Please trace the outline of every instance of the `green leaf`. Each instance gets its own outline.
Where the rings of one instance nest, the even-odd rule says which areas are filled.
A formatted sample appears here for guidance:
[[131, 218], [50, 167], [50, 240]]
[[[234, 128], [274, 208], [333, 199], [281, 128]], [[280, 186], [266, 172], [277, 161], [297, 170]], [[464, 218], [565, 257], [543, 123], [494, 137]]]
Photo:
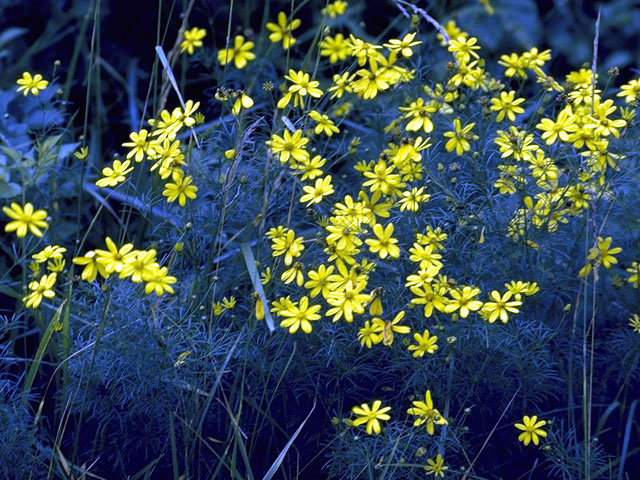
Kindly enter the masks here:
[[0, 199], [12, 198], [18, 196], [22, 191], [22, 187], [15, 183], [9, 183], [4, 180], [0, 180]]

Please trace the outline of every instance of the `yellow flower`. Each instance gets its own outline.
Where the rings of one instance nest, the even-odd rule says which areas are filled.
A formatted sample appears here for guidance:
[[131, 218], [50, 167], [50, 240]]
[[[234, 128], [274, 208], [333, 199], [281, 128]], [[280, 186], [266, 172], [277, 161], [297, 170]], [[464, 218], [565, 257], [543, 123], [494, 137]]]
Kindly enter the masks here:
[[110, 237], [106, 237], [105, 242], [108, 250], [96, 249], [95, 253], [97, 257], [96, 261], [105, 268], [106, 273], [110, 274], [114, 272], [120, 273], [126, 264], [130, 262], [135, 256], [137, 252], [132, 252], [133, 248], [133, 244], [131, 243], [125, 244], [119, 249]]
[[633, 261], [630, 267], [626, 268], [626, 272], [630, 274], [629, 279], [628, 277], [627, 282], [632, 284], [634, 288], [638, 288], [640, 281], [640, 262]]
[[25, 236], [28, 230], [37, 237], [42, 237], [43, 233], [41, 229], [47, 229], [49, 225], [45, 220], [48, 213], [44, 210], [34, 210], [32, 203], [26, 203], [23, 208], [18, 204], [12, 201], [10, 207], [4, 206], [2, 211], [13, 220], [5, 226], [5, 232], [9, 232], [16, 231], [17, 237], [21, 238]]
[[341, 0], [337, 0], [332, 3], [329, 3], [326, 7], [322, 9], [321, 13], [327, 13], [331, 18], [335, 18], [337, 16], [344, 14], [348, 4], [346, 1]]
[[81, 147], [79, 151], [74, 152], [73, 155], [76, 159], [82, 160], [86, 159], [89, 153], [88, 147], [84, 146], [86, 147]]
[[409, 326], [399, 324], [405, 318], [405, 311], [401, 311], [390, 321], [385, 321], [378, 317], [373, 318], [372, 322], [378, 329], [381, 333], [381, 338], [384, 345], [388, 346], [392, 344], [394, 340], [395, 333], [406, 334], [410, 333], [411, 330]]
[[449, 293], [453, 299], [448, 302], [444, 309], [444, 313], [452, 313], [459, 310], [461, 318], [467, 318], [470, 312], [479, 310], [483, 304], [475, 298], [480, 292], [480, 288], [465, 286], [461, 289], [455, 289], [450, 291]]
[[428, 465], [425, 469], [428, 475], [441, 476], [439, 477], [444, 478], [445, 471], [450, 467], [444, 465], [444, 461], [443, 457], [439, 454], [437, 454], [435, 461], [430, 458], [426, 460]]
[[479, 58], [479, 55], [474, 51], [480, 49], [480, 45], [476, 45], [477, 41], [477, 38], [473, 37], [458, 36], [456, 39], [452, 38], [448, 47], [449, 51], [454, 53], [457, 60], [461, 63], [467, 63], [472, 57]]
[[415, 333], [414, 335], [414, 339], [418, 345], [409, 345], [407, 350], [413, 351], [413, 356], [416, 358], [424, 356], [425, 353], [432, 354], [438, 349], [438, 345], [436, 344], [438, 337], [434, 335], [435, 336], [430, 336], [429, 330], [425, 330], [423, 334]]
[[545, 132], [540, 136], [546, 143], [548, 145], [555, 143], [558, 138], [565, 143], [570, 141], [569, 133], [577, 131], [578, 127], [576, 124], [576, 115], [574, 114], [570, 105], [569, 105], [560, 111], [555, 122], [552, 119], [544, 118], [535, 127]]
[[638, 97], [640, 93], [640, 79], [634, 79], [621, 86], [621, 91], [616, 95], [619, 97], [624, 97], [625, 102], [631, 104], [636, 104], [638, 101]]
[[540, 428], [548, 423], [544, 420], [538, 421], [535, 415], [531, 417], [525, 415], [523, 418], [523, 423], [516, 423], [515, 427], [523, 432], [519, 435], [518, 440], [523, 442], [526, 447], [532, 440], [535, 446], [539, 444], [539, 437], [546, 437], [547, 433]]
[[490, 295], [493, 300], [492, 302], [486, 302], [482, 308], [482, 313], [486, 314], [486, 318], [489, 323], [494, 323], [499, 318], [503, 323], [507, 323], [509, 319], [509, 313], [519, 313], [518, 306], [522, 305], [522, 302], [517, 299], [509, 301], [512, 295], [511, 291], [507, 291], [502, 297], [498, 291], [494, 290]]
[[286, 163], [290, 158], [294, 161], [302, 162], [309, 159], [309, 152], [303, 147], [309, 142], [308, 138], [302, 136], [302, 130], [297, 130], [291, 135], [288, 130], [285, 130], [282, 137], [276, 134], [272, 135], [271, 139], [266, 142], [273, 154], [278, 154], [279, 158], [282, 163]]
[[25, 97], [30, 93], [36, 96], [39, 95], [39, 91], [47, 88], [49, 82], [46, 80], [44, 80], [41, 74], [37, 74], [33, 76], [28, 72], [24, 71], [22, 75], [22, 78], [18, 79], [16, 83], [21, 86], [17, 90], [18, 92], [22, 92]]
[[272, 256], [275, 257], [284, 255], [284, 264], [288, 266], [292, 264], [293, 258], [300, 256], [305, 247], [303, 243], [303, 237], [295, 237], [295, 231], [290, 229], [286, 229], [283, 234], [272, 238]]
[[192, 176], [184, 176], [179, 170], [173, 171], [172, 178], [174, 183], [167, 183], [163, 192], [163, 196], [167, 197], [167, 202], [171, 203], [178, 199], [178, 202], [181, 207], [185, 207], [187, 198], [194, 199], [197, 197], [196, 193], [198, 189], [196, 185], [191, 185], [192, 181]]
[[617, 259], [613, 255], [621, 252], [622, 248], [618, 247], [610, 248], [612, 238], [608, 237], [604, 239], [598, 236], [597, 247], [591, 248], [588, 257], [588, 259], [601, 264], [608, 269], [613, 264], [617, 264]]
[[131, 132], [129, 135], [131, 142], [124, 142], [122, 146], [131, 148], [126, 157], [127, 161], [132, 158], [138, 163], [144, 160], [145, 155], [150, 155], [153, 153], [153, 149], [150, 144], [150, 142], [147, 138], [149, 132], [145, 129], [142, 129], [137, 132]]
[[628, 320], [628, 325], [632, 328], [633, 332], [638, 333], [640, 334], [640, 318], [638, 314], [633, 314]]
[[270, 31], [269, 38], [272, 43], [281, 41], [283, 49], [288, 49], [296, 43], [296, 41], [291, 32], [299, 27], [302, 22], [298, 19], [293, 19], [289, 24], [287, 21], [287, 15], [283, 12], [279, 12], [277, 19], [277, 24], [270, 22], [266, 24], [266, 28]]
[[319, 44], [321, 56], [328, 57], [331, 64], [335, 63], [339, 61], [344, 61], [350, 53], [350, 46], [349, 44], [341, 33], [337, 33], [334, 37], [328, 36], [323, 39]]
[[152, 249], [148, 251], [134, 251], [130, 259], [122, 268], [119, 275], [119, 278], [130, 278], [133, 282], [138, 283], [142, 282], [145, 276], [152, 275], [159, 266], [155, 259], [156, 251]]
[[401, 40], [397, 39], [391, 39], [388, 43], [384, 44], [385, 47], [394, 52], [399, 52], [406, 58], [413, 56], [413, 51], [411, 47], [419, 45], [423, 42], [419, 41], [413, 41], [416, 35], [416, 31], [405, 35]]
[[243, 92], [237, 97], [232, 108], [232, 113], [237, 116], [241, 111], [243, 109], [247, 109], [251, 108], [254, 104], [253, 100], [250, 96]]
[[304, 288], [310, 290], [309, 295], [310, 293], [311, 298], [315, 298], [318, 294], [322, 294], [323, 298], [327, 299], [329, 296], [331, 291], [329, 285], [329, 278], [334, 270], [334, 266], [330, 266], [328, 267], [323, 264], [320, 264], [317, 270], [310, 270], [307, 275], [308, 279], [304, 284]]
[[454, 131], [450, 131], [444, 132], [443, 136], [451, 139], [446, 142], [445, 148], [449, 152], [455, 149], [458, 156], [471, 149], [469, 141], [479, 138], [471, 132], [472, 129], [476, 123], [471, 123], [463, 127], [459, 118], [455, 118], [453, 121], [454, 127]]
[[245, 38], [241, 34], [234, 37], [234, 44], [233, 48], [225, 49], [221, 49], [218, 53], [218, 61], [223, 66], [233, 60], [235, 68], [242, 69], [247, 65], [248, 61], [252, 61], [256, 58], [254, 53], [250, 51], [254, 46], [254, 42], [250, 41], [245, 42]]
[[[331, 94], [330, 99], [341, 98], [344, 94], [354, 92], [351, 84], [356, 75], [345, 72], [341, 74], [334, 74], [332, 78], [333, 84], [326, 90]], [[334, 115], [339, 116], [343, 116], [347, 114], [350, 108], [350, 103], [348, 102], [338, 107], [334, 110]]]
[[112, 166], [103, 168], [102, 172], [103, 178], [96, 181], [96, 185], [102, 188], [109, 186], [110, 187], [116, 186], [126, 180], [126, 175], [132, 171], [134, 167], [130, 167], [131, 163], [129, 159], [122, 162], [119, 160], [114, 160]]
[[297, 261], [295, 264], [281, 274], [281, 279], [284, 284], [287, 285], [295, 281], [298, 286], [302, 286], [304, 282], [303, 264]]
[[377, 253], [381, 259], [385, 259], [388, 256], [395, 258], [400, 257], [400, 250], [397, 244], [398, 240], [392, 237], [394, 231], [394, 227], [393, 223], [389, 223], [385, 228], [380, 224], [374, 224], [372, 231], [377, 238], [373, 239], [366, 239], [365, 242], [369, 247], [370, 251], [373, 253]]
[[32, 281], [28, 286], [31, 292], [23, 298], [26, 308], [38, 308], [44, 298], [53, 298], [55, 295], [53, 288], [57, 279], [57, 273], [51, 273], [48, 275], [43, 275], [39, 281]]
[[425, 401], [412, 401], [413, 407], [408, 409], [406, 413], [419, 417], [414, 420], [413, 426], [418, 426], [426, 424], [426, 428], [429, 435], [433, 435], [435, 425], [446, 425], [448, 424], [447, 420], [443, 417], [437, 409], [433, 408], [433, 404], [430, 390], [427, 390], [425, 394]]
[[37, 263], [43, 263], [49, 260], [54, 259], [63, 259], [63, 253], [66, 252], [66, 248], [60, 246], [54, 245], [48, 245], [43, 250], [36, 254], [33, 254], [32, 257]]
[[146, 282], [145, 287], [145, 293], [148, 294], [155, 292], [157, 296], [161, 296], [165, 292], [173, 295], [174, 289], [170, 286], [177, 281], [176, 277], [167, 275], [168, 271], [167, 267], [154, 268], [153, 271], [148, 273], [143, 276], [143, 280]]
[[223, 296], [222, 302], [221, 302], [224, 307], [224, 308], [229, 310], [234, 308], [236, 304], [236, 298], [233, 296], [228, 297], [230, 298], [224, 297]]
[[358, 426], [366, 423], [366, 428], [367, 434], [379, 434], [381, 431], [380, 421], [385, 421], [390, 420], [390, 416], [386, 412], [390, 411], [392, 407], [382, 407], [382, 402], [379, 400], [375, 400], [371, 406], [365, 403], [359, 406], [355, 406], [352, 408], [352, 412], [359, 417], [354, 419], [352, 425], [354, 426]]
[[330, 137], [335, 133], [339, 133], [340, 131], [338, 127], [334, 123], [326, 114], [322, 114], [315, 110], [309, 111], [309, 117], [313, 119], [317, 124], [315, 127], [314, 132], [315, 134], [319, 134], [323, 133]]
[[299, 329], [308, 334], [312, 332], [312, 326], [311, 322], [319, 320], [321, 316], [318, 313], [321, 307], [320, 305], [309, 305], [309, 297], [305, 296], [300, 299], [298, 304], [293, 303], [277, 314], [286, 318], [280, 322], [280, 326], [284, 328], [288, 328], [291, 335]]
[[109, 274], [103, 264], [97, 262], [96, 251], [89, 251], [84, 256], [72, 258], [72, 263], [79, 265], [85, 265], [81, 275], [82, 280], [89, 282], [93, 282], [99, 273], [103, 278], [107, 278]]
[[515, 122], [516, 114], [524, 113], [524, 108], [518, 106], [525, 101], [524, 98], [515, 98], [516, 92], [512, 90], [508, 92], [501, 92], [499, 97], [491, 98], [492, 105], [490, 109], [498, 112], [496, 119], [497, 122], [501, 122], [506, 116], [511, 122]]
[[307, 202], [307, 207], [317, 203], [320, 203], [325, 197], [334, 193], [334, 189], [331, 182], [332, 178], [330, 174], [326, 177], [317, 179], [314, 186], [303, 186], [303, 191], [306, 193], [299, 198], [301, 203]]
[[373, 56], [369, 60], [370, 70], [364, 69], [360, 69], [355, 73], [361, 78], [352, 83], [352, 87], [354, 92], [360, 95], [366, 100], [372, 99], [376, 97], [379, 91], [387, 90], [390, 86], [388, 81], [389, 79], [388, 71], [378, 67], [377, 62]]
[[331, 291], [327, 299], [327, 303], [333, 307], [326, 311], [326, 316], [333, 316], [332, 321], [336, 322], [344, 316], [345, 321], [349, 323], [353, 321], [353, 314], [364, 314], [365, 304], [369, 299], [369, 295], [362, 293], [365, 283], [360, 282], [354, 286], [353, 281], [347, 281], [343, 291]]
[[373, 324], [368, 320], [366, 320], [364, 326], [358, 330], [357, 338], [363, 346], [368, 346], [366, 347], [371, 349], [372, 345], [380, 343], [382, 340], [382, 334], [383, 330], [378, 324], [374, 323]]
[[202, 39], [206, 36], [206, 30], [194, 26], [191, 30], [187, 30], [183, 32], [184, 38], [180, 45], [181, 49], [180, 51], [181, 53], [185, 51], [190, 55], [194, 54], [194, 49], [203, 45]]
[[287, 75], [285, 75], [285, 79], [289, 80], [292, 84], [288, 89], [288, 91], [280, 100], [277, 105], [278, 108], [283, 109], [290, 103], [292, 97], [294, 100], [294, 107], [302, 106], [304, 101], [303, 98], [308, 95], [315, 98], [321, 97], [323, 93], [319, 86], [319, 81], [315, 80], [310, 80], [310, 75], [307, 73], [290, 69]]
[[408, 118], [412, 119], [406, 125], [405, 129], [410, 132], [422, 129], [426, 133], [433, 131], [434, 126], [430, 116], [431, 113], [435, 113], [438, 109], [437, 104], [430, 102], [426, 104], [424, 98], [420, 98], [410, 103], [409, 107], [399, 107], [399, 110], [408, 112], [404, 114], [403, 118]]

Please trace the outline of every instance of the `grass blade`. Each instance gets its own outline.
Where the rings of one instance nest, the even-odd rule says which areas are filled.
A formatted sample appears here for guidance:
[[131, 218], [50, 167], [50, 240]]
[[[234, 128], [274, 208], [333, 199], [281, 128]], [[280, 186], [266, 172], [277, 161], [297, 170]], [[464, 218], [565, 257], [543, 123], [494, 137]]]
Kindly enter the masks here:
[[61, 304], [52, 318], [41, 340], [30, 368], [27, 374], [23, 388], [23, 403], [26, 403], [28, 394], [29, 393], [43, 357], [45, 353], [54, 331], [60, 326], [59, 321], [62, 311], [66, 303], [65, 299]]
[[314, 398], [314, 402], [312, 407], [306, 418], [304, 419], [298, 428], [291, 437], [285, 446], [272, 465], [263, 478], [263, 480], [270, 480], [274, 476], [276, 472], [279, 468], [283, 461], [289, 449], [299, 434], [313, 412], [316, 406], [316, 401]]

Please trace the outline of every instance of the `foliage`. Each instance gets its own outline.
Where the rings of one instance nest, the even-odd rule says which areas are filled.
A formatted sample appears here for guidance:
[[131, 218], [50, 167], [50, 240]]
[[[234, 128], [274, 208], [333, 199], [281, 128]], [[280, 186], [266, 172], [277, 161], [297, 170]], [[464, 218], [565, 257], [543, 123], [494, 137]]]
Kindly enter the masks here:
[[[617, 51], [616, 43], [636, 34], [628, 20], [638, 13], [628, 0], [603, 5], [599, 19], [571, 12], [571, 2], [494, 1], [406, 2], [210, 2], [196, 1], [157, 4], [138, 26], [144, 37], [133, 43], [113, 35], [114, 21], [127, 22], [117, 2], [50, 2], [48, 23], [38, 36], [19, 21], [0, 29], [0, 193], [3, 212], [0, 294], [8, 301], [1, 327], [0, 426], [8, 441], [0, 457], [0, 472], [9, 478], [390, 478], [624, 478], [639, 468], [637, 406], [640, 352], [640, 233], [635, 207], [640, 200], [637, 111], [640, 83], [631, 70], [632, 48]], [[6, 18], [22, 19], [19, 2], [8, 2], [0, 7]]]

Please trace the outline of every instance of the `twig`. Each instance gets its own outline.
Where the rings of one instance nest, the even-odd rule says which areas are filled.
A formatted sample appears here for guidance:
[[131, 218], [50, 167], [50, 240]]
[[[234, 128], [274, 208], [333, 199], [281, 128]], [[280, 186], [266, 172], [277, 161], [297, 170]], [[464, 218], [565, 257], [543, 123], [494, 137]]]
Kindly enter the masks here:
[[404, 5], [413, 11], [414, 14], [418, 14], [422, 16], [425, 20], [434, 26], [443, 37], [446, 45], [450, 44], [450, 37], [446, 32], [443, 26], [432, 17], [424, 10], [404, 0], [394, 0], [396, 7], [408, 18], [410, 17], [409, 13], [401, 6]]

